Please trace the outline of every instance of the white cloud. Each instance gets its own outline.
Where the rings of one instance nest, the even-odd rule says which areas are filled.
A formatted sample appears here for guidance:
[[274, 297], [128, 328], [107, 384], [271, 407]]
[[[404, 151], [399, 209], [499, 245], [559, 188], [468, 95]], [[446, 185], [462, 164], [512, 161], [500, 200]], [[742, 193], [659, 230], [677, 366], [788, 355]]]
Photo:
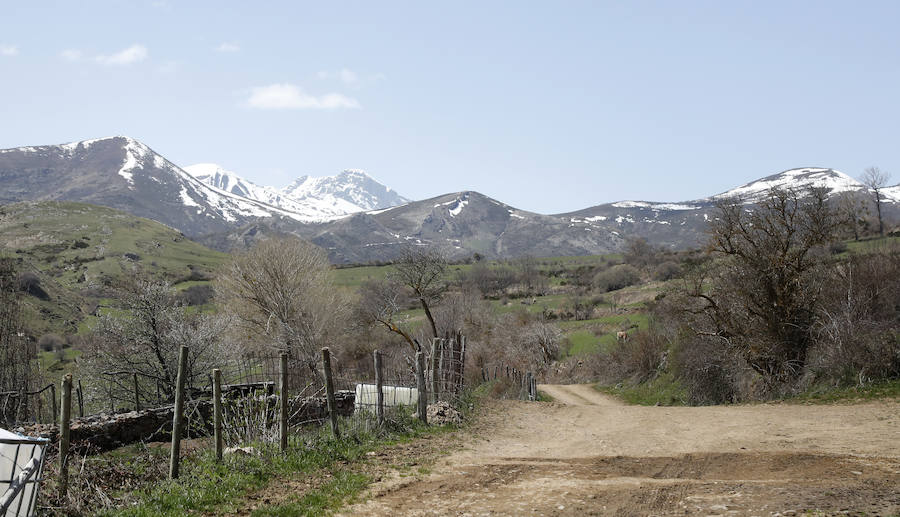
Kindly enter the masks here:
[[262, 109], [360, 109], [358, 101], [338, 93], [328, 93], [320, 96], [316, 96], [305, 93], [302, 89], [294, 85], [286, 83], [280, 83], [267, 86], [252, 88], [250, 97], [247, 101], [248, 107]]
[[83, 56], [82, 50], [74, 49], [65, 49], [60, 53], [60, 57], [68, 61], [72, 62], [79, 61]]
[[4, 44], [0, 44], [0, 56], [6, 56], [10, 57], [15, 56], [19, 54], [19, 48], [15, 45]]
[[147, 58], [148, 54], [147, 48], [142, 45], [135, 44], [119, 52], [109, 55], [100, 55], [95, 58], [97, 62], [105, 65], [118, 66], [132, 64], [143, 60]]
[[240, 46], [238, 44], [229, 42], [223, 42], [215, 48], [216, 51], [221, 52], [236, 52], [240, 50]]

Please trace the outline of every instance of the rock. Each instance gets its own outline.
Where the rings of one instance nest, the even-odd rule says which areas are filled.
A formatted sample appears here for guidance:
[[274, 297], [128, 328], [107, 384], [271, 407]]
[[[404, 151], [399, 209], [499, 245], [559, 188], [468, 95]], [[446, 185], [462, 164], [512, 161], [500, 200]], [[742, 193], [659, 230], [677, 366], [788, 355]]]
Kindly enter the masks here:
[[427, 418], [429, 424], [438, 425], [447, 425], [449, 424], [458, 425], [462, 423], [462, 417], [460, 413], [448, 403], [443, 401], [438, 402], [427, 407]]
[[249, 446], [245, 447], [229, 447], [224, 450], [224, 455], [252, 456], [259, 455], [259, 452], [256, 448]]

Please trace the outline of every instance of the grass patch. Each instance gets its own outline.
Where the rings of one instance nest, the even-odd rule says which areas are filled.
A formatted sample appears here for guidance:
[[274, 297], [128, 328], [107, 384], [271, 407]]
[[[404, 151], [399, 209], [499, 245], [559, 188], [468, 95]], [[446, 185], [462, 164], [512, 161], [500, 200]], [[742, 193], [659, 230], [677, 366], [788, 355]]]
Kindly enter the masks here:
[[839, 387], [819, 386], [811, 388], [795, 396], [783, 399], [785, 402], [819, 404], [825, 404], [837, 402], [852, 402], [866, 400], [900, 398], [900, 379], [894, 379], [874, 383], [864, 386]]
[[569, 346], [567, 352], [567, 356], [586, 355], [598, 352], [600, 347], [600, 337], [596, 336], [591, 330], [579, 330], [570, 333], [566, 336], [568, 340]]
[[[314, 433], [294, 436], [288, 450], [282, 453], [275, 444], [256, 444], [259, 455], [229, 455], [220, 463], [216, 462], [213, 450], [206, 448], [182, 459], [181, 476], [178, 480], [149, 479], [135, 490], [113, 494], [118, 508], [102, 510], [98, 515], [143, 517], [156, 516], [175, 516], [206, 513], [227, 513], [241, 510], [247, 496], [281, 480], [296, 479], [308, 476], [327, 479], [309, 491], [291, 496], [282, 501], [256, 509], [252, 515], [322, 515], [351, 502], [371, 481], [370, 477], [353, 467], [366, 462], [366, 453], [375, 449], [409, 441], [424, 435], [454, 431], [456, 427], [427, 427], [407, 415], [386, 430], [380, 431], [351, 430], [342, 418], [344, 432], [340, 439], [334, 439], [325, 426]], [[124, 448], [105, 454], [109, 458], [118, 458], [118, 464], [131, 470], [129, 456], [135, 454], [134, 448]], [[168, 448], [159, 448], [163, 452], [168, 452]]]
[[680, 406], [687, 405], [687, 391], [677, 380], [672, 373], [666, 372], [647, 382], [637, 384], [621, 383], [614, 386], [608, 386], [594, 385], [595, 389], [603, 393], [613, 395], [630, 404], [648, 406]]
[[288, 502], [259, 508], [250, 513], [254, 517], [263, 517], [267, 516], [280, 517], [319, 516], [353, 502], [356, 496], [371, 482], [371, 478], [364, 474], [346, 471], [338, 471], [332, 473], [331, 479], [320, 487], [309, 492]]

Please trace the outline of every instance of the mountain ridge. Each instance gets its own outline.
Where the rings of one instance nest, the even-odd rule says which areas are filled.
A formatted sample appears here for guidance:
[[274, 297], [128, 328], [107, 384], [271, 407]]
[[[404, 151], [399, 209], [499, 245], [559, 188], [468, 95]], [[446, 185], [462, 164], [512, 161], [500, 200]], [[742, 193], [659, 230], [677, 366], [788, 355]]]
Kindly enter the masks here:
[[[200, 164], [182, 169], [139, 141], [121, 136], [50, 146], [35, 146], [0, 150], [0, 203], [31, 200], [68, 200], [100, 204], [159, 221], [222, 251], [247, 246], [262, 238], [284, 234], [297, 234], [325, 248], [334, 262], [362, 262], [393, 259], [404, 244], [429, 244], [444, 247], [451, 257], [459, 258], [477, 253], [490, 258], [591, 254], [618, 251], [628, 237], [644, 237], [657, 246], [680, 248], [698, 245], [718, 201], [739, 195], [745, 203], [756, 203], [770, 188], [822, 186], [831, 189], [832, 195], [849, 192], [869, 192], [865, 186], [837, 170], [820, 167], [791, 168], [712, 196], [688, 201], [665, 202], [622, 200], [560, 214], [540, 214], [519, 209], [474, 191], [455, 192], [411, 202], [358, 169], [348, 169], [334, 176], [319, 178], [302, 176], [283, 189], [259, 186], [215, 164]], [[900, 213], [900, 185], [883, 189], [887, 218]], [[398, 204], [380, 209], [381, 204]]]

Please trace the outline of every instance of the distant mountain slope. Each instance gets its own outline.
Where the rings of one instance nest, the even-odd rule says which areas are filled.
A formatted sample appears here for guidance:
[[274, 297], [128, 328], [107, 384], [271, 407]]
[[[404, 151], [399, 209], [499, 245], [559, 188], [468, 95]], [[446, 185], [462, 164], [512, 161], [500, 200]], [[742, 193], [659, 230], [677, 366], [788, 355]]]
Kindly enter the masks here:
[[[359, 170], [348, 170], [326, 179], [303, 176], [284, 189], [260, 186], [214, 164], [199, 164], [183, 170], [138, 141], [125, 137], [113, 137], [66, 144], [0, 150], [0, 203], [30, 200], [73, 200], [111, 207], [165, 223], [219, 250], [239, 249], [267, 236], [297, 234], [326, 248], [334, 262], [363, 262], [393, 259], [403, 244], [433, 244], [445, 248], [450, 256], [459, 258], [478, 253], [491, 258], [591, 254], [619, 250], [628, 237], [643, 237], [658, 247], [683, 248], [702, 244], [709, 219], [716, 217], [715, 204], [720, 200], [737, 197], [749, 204], [758, 202], [773, 187], [826, 187], [834, 194], [853, 192], [869, 195], [869, 189], [843, 173], [827, 168], [800, 168], [765, 177], [714, 196], [679, 202], [624, 201], [602, 204], [568, 213], [545, 215], [520, 210], [473, 191], [452, 193], [412, 203]], [[884, 213], [887, 223], [900, 217], [900, 185], [884, 189]]]
[[368, 262], [394, 259], [404, 246], [429, 244], [440, 247], [452, 258], [466, 258], [477, 252], [484, 256], [494, 258], [530, 255], [540, 256], [592, 254], [614, 251], [621, 246], [622, 238], [613, 232], [575, 226], [565, 219], [522, 211], [476, 192], [467, 191], [449, 194], [392, 208], [356, 214], [330, 222], [311, 225], [298, 225], [290, 221], [252, 224], [230, 233], [206, 237], [201, 241], [216, 249], [233, 249], [249, 245], [259, 239], [291, 233], [304, 237], [327, 250], [332, 261], [338, 263]]
[[[699, 245], [705, 240], [705, 231], [708, 221], [715, 216], [715, 206], [718, 201], [736, 199], [748, 204], [759, 203], [773, 187], [802, 189], [820, 187], [829, 189], [831, 195], [857, 191], [861, 195], [869, 195], [868, 189], [858, 181], [834, 169], [822, 168], [798, 168], [771, 175], [719, 194], [690, 201], [664, 203], [640, 201], [623, 201], [599, 205], [585, 209], [558, 215], [569, 219], [574, 225], [613, 232], [621, 236], [642, 237], [655, 245], [673, 248], [681, 248]], [[900, 196], [894, 197], [893, 190], [886, 189], [885, 215], [889, 217], [900, 217]]]
[[380, 184], [361, 170], [346, 170], [335, 176], [316, 178], [305, 176], [300, 177], [287, 187], [280, 189], [267, 186], [259, 186], [216, 164], [207, 163], [187, 166], [184, 170], [203, 182], [236, 195], [263, 202], [301, 215], [303, 221], [316, 222], [331, 220], [354, 213], [400, 205], [409, 202], [390, 188]]
[[0, 150], [0, 203], [33, 200], [64, 200], [85, 202], [120, 209], [132, 214], [160, 221], [189, 235], [198, 235], [227, 230], [260, 218], [287, 218], [302, 220], [302, 215], [212, 187], [198, 180], [139, 141], [121, 136], [63, 144]]
[[207, 248], [188, 239], [178, 232], [158, 222], [138, 217], [110, 208], [82, 203], [46, 201], [15, 203], [0, 207], [0, 255], [16, 257], [20, 271], [38, 274], [41, 288], [49, 295], [46, 300], [33, 296], [26, 297], [30, 322], [28, 326], [38, 337], [42, 332], [74, 333], [77, 327], [96, 313], [97, 305], [114, 294], [108, 287], [140, 272], [175, 283], [181, 280], [202, 278], [214, 271], [227, 260], [227, 255]]

